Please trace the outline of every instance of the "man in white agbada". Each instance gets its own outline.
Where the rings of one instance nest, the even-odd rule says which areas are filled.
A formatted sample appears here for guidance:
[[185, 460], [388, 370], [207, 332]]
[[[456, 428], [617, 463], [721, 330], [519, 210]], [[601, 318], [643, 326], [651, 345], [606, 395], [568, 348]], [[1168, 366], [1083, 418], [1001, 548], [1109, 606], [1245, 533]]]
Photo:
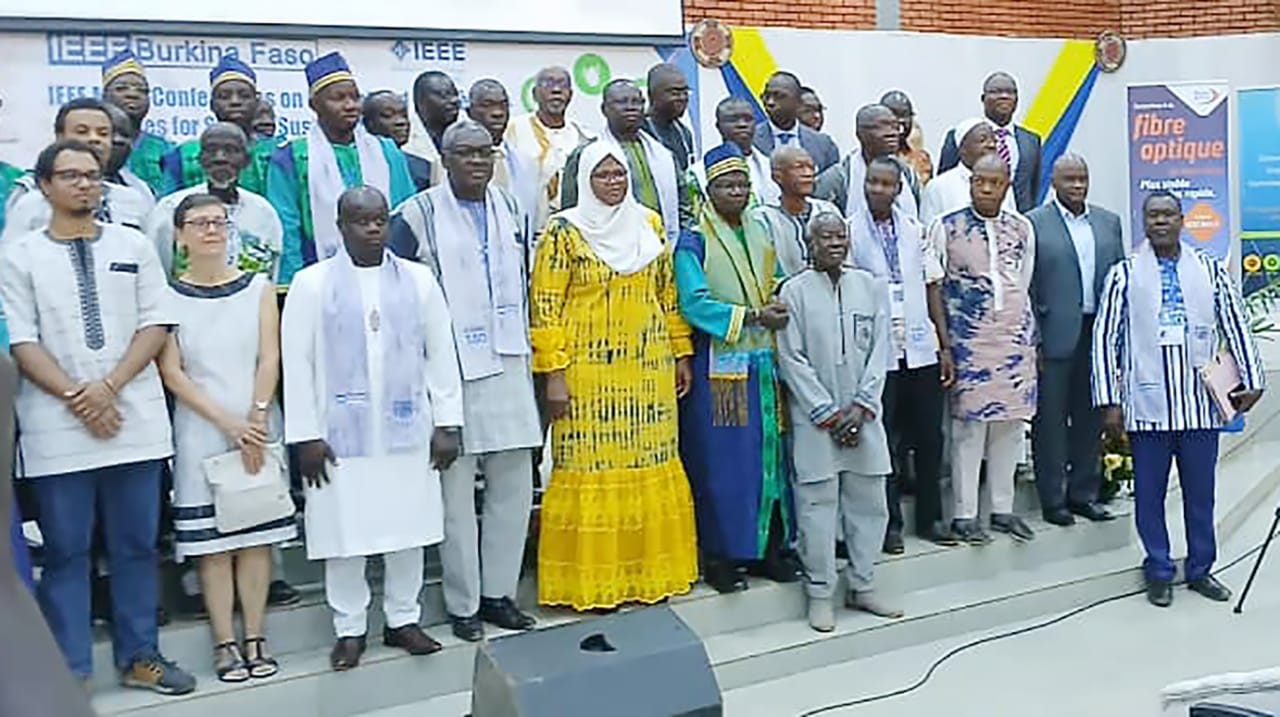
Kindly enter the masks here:
[[[484, 621], [508, 630], [532, 629], [535, 620], [520, 611], [514, 603], [522, 562], [533, 493], [529, 472], [532, 451], [542, 445], [542, 432], [531, 372], [526, 279], [523, 262], [526, 241], [511, 197], [493, 182], [494, 165], [490, 130], [466, 119], [445, 131], [441, 150], [448, 181], [404, 202], [391, 222], [397, 250], [422, 262], [439, 280], [449, 305], [462, 375], [465, 417], [462, 455], [442, 476], [445, 516], [445, 541], [441, 549], [445, 604], [455, 636], [471, 642], [484, 638]], [[477, 531], [475, 492], [477, 472], [484, 473], [483, 537]]]
[[209, 193], [219, 198], [227, 208], [227, 264], [251, 273], [265, 273], [274, 283], [277, 279], [282, 249], [283, 228], [275, 210], [265, 198], [239, 186], [239, 174], [249, 162], [248, 139], [241, 128], [233, 123], [218, 122], [201, 133], [199, 161], [206, 177], [205, 183], [163, 197], [146, 221], [146, 233], [154, 244], [167, 276], [177, 276], [184, 269], [185, 258], [175, 256], [174, 210], [183, 199], [193, 194]]
[[[987, 119], [971, 118], [959, 123], [952, 132], [960, 139], [960, 163], [951, 169], [940, 174], [926, 185], [920, 203], [920, 220], [927, 229], [935, 219], [967, 206], [971, 203], [970, 189], [973, 165], [983, 155], [996, 153], [997, 145], [994, 126]], [[1008, 192], [1004, 198], [1001, 208], [1010, 212], [1017, 212], [1012, 192]]]
[[536, 172], [535, 197], [531, 212], [533, 235], [538, 235], [544, 230], [550, 215], [560, 210], [560, 189], [561, 173], [568, 157], [576, 148], [595, 138], [597, 133], [565, 116], [573, 95], [572, 81], [569, 72], [561, 66], [542, 68], [535, 77], [532, 95], [537, 107], [535, 112], [512, 118], [505, 134], [506, 143]]
[[[78, 98], [62, 105], [55, 119], [55, 141], [77, 140], [85, 143], [94, 151], [104, 169], [101, 185], [101, 200], [94, 213], [94, 218], [101, 223], [128, 227], [140, 231], [154, 202], [149, 196], [111, 179], [112, 156], [115, 128], [107, 106], [96, 98]], [[52, 213], [49, 202], [37, 186], [34, 175], [27, 174], [15, 183], [7, 200], [1, 241], [42, 229], [49, 223]]]
[[778, 369], [787, 386], [795, 455], [794, 493], [799, 548], [806, 575], [810, 626], [825, 633], [836, 628], [832, 597], [838, 583], [836, 567], [836, 535], [842, 535], [849, 552], [847, 607], [886, 617], [902, 617], [902, 610], [891, 606], [873, 592], [873, 568], [887, 524], [885, 477], [892, 469], [882, 415], [881, 398], [889, 353], [889, 310], [874, 276], [846, 265], [849, 246], [847, 226], [838, 213], [824, 213], [809, 222], [811, 267], [787, 280], [779, 293], [791, 319], [778, 336]]
[[282, 320], [286, 440], [296, 447], [299, 469], [306, 481], [308, 559], [325, 561], [326, 600], [333, 611], [337, 640], [329, 661], [337, 672], [357, 666], [365, 649], [370, 593], [365, 577], [366, 556], [384, 556], [384, 643], [418, 655], [439, 651], [440, 645], [421, 630], [418, 598], [423, 578], [423, 547], [443, 540], [439, 470], [446, 470], [457, 457], [463, 420], [462, 390], [451, 325], [443, 293], [429, 270], [385, 251], [389, 207], [378, 189], [362, 187], [346, 190], [338, 201], [338, 223], [345, 250], [296, 274]]
[[868, 166], [875, 159], [885, 157], [895, 162], [904, 179], [894, 204], [896, 210], [904, 215], [915, 219], [918, 213], [917, 200], [907, 180], [911, 170], [896, 157], [900, 144], [900, 124], [891, 110], [879, 103], [860, 107], [855, 117], [855, 134], [859, 145], [839, 163], [822, 172], [817, 181], [815, 195], [836, 204], [846, 218], [866, 208], [866, 202], [863, 187]]
[[834, 204], [811, 196], [814, 190], [816, 173], [814, 162], [806, 150], [796, 146], [781, 146], [774, 150], [771, 160], [772, 180], [782, 191], [777, 202], [748, 210], [752, 215], [760, 218], [766, 226], [774, 246], [778, 264], [786, 276], [798, 274], [809, 266], [807, 223], [814, 217], [824, 213], [841, 214]]

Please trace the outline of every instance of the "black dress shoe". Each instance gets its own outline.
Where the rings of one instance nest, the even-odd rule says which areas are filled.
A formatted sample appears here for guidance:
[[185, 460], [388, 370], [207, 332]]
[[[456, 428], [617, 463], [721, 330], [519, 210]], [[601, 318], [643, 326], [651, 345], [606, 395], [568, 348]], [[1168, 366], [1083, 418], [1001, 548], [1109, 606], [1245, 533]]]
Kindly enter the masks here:
[[1173, 598], [1172, 584], [1168, 581], [1148, 580], [1146, 587], [1147, 600], [1154, 606], [1166, 608], [1172, 605]]
[[1020, 542], [1028, 542], [1035, 538], [1034, 531], [1018, 516], [1011, 514], [992, 514], [990, 521], [992, 530], [1008, 534]]
[[785, 584], [798, 582], [803, 574], [803, 569], [796, 555], [788, 551], [781, 551], [766, 556], [760, 565], [762, 576], [774, 582]]
[[885, 536], [882, 547], [882, 552], [891, 555], [900, 555], [905, 553], [905, 545], [903, 537], [901, 533], [896, 531], [890, 531]]
[[705, 561], [704, 570], [704, 581], [719, 593], [726, 594], [744, 591], [748, 589], [748, 584], [746, 579], [731, 562], [713, 559]]
[[536, 624], [536, 619], [519, 610], [513, 601], [509, 597], [501, 598], [481, 598], [478, 616], [481, 620], [507, 630], [531, 630]]
[[442, 646], [439, 642], [428, 636], [418, 624], [409, 624], [398, 628], [384, 628], [383, 637], [384, 644], [389, 647], [400, 648], [412, 655], [419, 656], [432, 654], [441, 650]]
[[484, 637], [484, 631], [483, 624], [478, 614], [467, 617], [460, 617], [452, 615], [448, 616], [452, 632], [457, 637], [462, 640], [469, 642], [480, 642]]
[[1097, 503], [1089, 503], [1085, 504], [1072, 504], [1067, 507], [1073, 514], [1094, 522], [1104, 522], [1114, 520], [1115, 516], [1109, 511]]
[[1048, 510], [1043, 512], [1043, 517], [1045, 521], [1051, 524], [1062, 527], [1068, 527], [1075, 524], [1075, 519], [1071, 512], [1065, 508], [1053, 510]]
[[331, 668], [335, 671], [345, 671], [357, 667], [366, 648], [366, 636], [342, 637], [337, 640], [331, 652], [330, 659]]
[[1187, 585], [1189, 589], [1215, 602], [1226, 602], [1230, 600], [1232, 595], [1232, 591], [1212, 576], [1206, 576], [1195, 580], [1189, 581]]
[[293, 605], [301, 602], [302, 597], [300, 592], [283, 579], [278, 579], [270, 582], [268, 590], [267, 605], [275, 607], [279, 607]]
[[943, 521], [938, 521], [928, 529], [920, 532], [919, 537], [940, 546], [948, 547], [952, 547], [960, 545], [961, 541], [952, 531], [950, 526]]

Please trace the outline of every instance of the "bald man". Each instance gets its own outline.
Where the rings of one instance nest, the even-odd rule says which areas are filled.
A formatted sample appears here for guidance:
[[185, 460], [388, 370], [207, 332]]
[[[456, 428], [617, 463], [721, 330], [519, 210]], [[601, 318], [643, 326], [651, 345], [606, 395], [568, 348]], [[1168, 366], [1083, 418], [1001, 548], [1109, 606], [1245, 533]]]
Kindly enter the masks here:
[[536, 173], [523, 159], [520, 154], [512, 150], [505, 142], [510, 116], [510, 102], [505, 87], [495, 79], [480, 79], [469, 90], [467, 116], [490, 133], [493, 152], [493, 169], [492, 182], [515, 198], [519, 211], [520, 230], [523, 236], [528, 234], [532, 219], [532, 212], [536, 202]]
[[505, 137], [508, 147], [518, 154], [532, 171], [536, 172], [534, 202], [532, 209], [532, 231], [535, 236], [541, 233], [551, 215], [560, 210], [560, 179], [566, 160], [575, 149], [596, 137], [596, 133], [575, 120], [567, 117], [567, 111], [573, 97], [573, 88], [570, 73], [563, 67], [553, 66], [541, 69], [534, 79], [532, 94], [536, 107], [534, 112], [512, 118], [508, 125]]
[[[1012, 175], [1011, 189], [1017, 211], [1026, 213], [1036, 206], [1040, 197], [1041, 139], [1036, 133], [1015, 124], [1013, 120], [1018, 104], [1018, 87], [1013, 77], [1005, 72], [994, 72], [984, 82], [981, 97], [984, 116], [993, 124], [997, 146], [997, 152]], [[946, 136], [940, 156], [938, 170], [940, 174], [957, 166], [962, 161], [958, 143], [964, 139], [953, 132]]]
[[648, 116], [643, 126], [644, 131], [660, 141], [672, 154], [679, 172], [682, 176], [694, 162], [698, 152], [691, 132], [681, 119], [688, 107], [690, 94], [688, 81], [683, 71], [674, 64], [662, 63], [650, 68], [647, 77], [647, 88], [649, 104]]
[[913, 219], [918, 217], [918, 188], [913, 185], [914, 177], [910, 169], [896, 157], [900, 139], [900, 125], [894, 114], [884, 105], [870, 104], [859, 109], [855, 118], [855, 131], [859, 146], [857, 150], [848, 154], [841, 162], [820, 173], [814, 195], [834, 203], [847, 217], [866, 212], [866, 200], [863, 187], [868, 165], [877, 158], [888, 158], [899, 170], [901, 182], [894, 206], [901, 213]]
[[813, 197], [816, 173], [813, 160], [804, 149], [797, 147], [781, 147], [773, 151], [771, 162], [772, 179], [780, 189], [780, 197], [776, 202], [753, 208], [750, 212], [761, 219], [766, 227], [774, 247], [778, 265], [784, 275], [792, 276], [806, 269], [810, 262], [807, 234], [807, 225], [813, 217], [823, 213], [840, 214], [839, 208], [829, 202]]
[[1094, 521], [1111, 520], [1111, 514], [1097, 503], [1101, 479], [1099, 437], [1102, 427], [1101, 413], [1091, 405], [1090, 394], [1091, 349], [1094, 320], [1107, 272], [1125, 256], [1121, 219], [1113, 212], [1087, 203], [1090, 171], [1083, 157], [1066, 153], [1054, 163], [1052, 178], [1054, 200], [1027, 213], [1035, 231], [1036, 249], [1031, 291], [1039, 329], [1041, 368], [1033, 444], [1035, 475], [1045, 521], [1062, 526], [1073, 524], [1075, 515]]

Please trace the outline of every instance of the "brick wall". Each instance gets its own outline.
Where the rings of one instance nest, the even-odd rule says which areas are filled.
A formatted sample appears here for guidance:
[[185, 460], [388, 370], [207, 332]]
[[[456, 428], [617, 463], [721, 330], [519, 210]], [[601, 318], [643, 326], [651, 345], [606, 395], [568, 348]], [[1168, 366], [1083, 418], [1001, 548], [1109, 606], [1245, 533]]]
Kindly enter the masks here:
[[[904, 30], [1032, 37], [1071, 37], [1092, 38], [1105, 29], [1118, 30], [1128, 39], [1280, 31], [1280, 0], [1082, 0], [900, 0], [900, 21]], [[715, 18], [733, 25], [774, 26], [825, 29], [873, 29], [876, 25], [875, 0], [685, 0], [685, 18], [690, 24], [704, 18]]]

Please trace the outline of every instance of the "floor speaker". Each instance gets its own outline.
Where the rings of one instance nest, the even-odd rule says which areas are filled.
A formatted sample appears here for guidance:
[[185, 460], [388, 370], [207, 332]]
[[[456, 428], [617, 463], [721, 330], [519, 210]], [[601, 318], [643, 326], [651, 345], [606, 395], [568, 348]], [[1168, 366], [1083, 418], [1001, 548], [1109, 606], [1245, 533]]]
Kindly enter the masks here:
[[701, 640], [669, 607], [656, 606], [501, 638], [483, 643], [477, 651], [472, 698], [472, 717], [720, 717], [723, 713], [720, 691]]

